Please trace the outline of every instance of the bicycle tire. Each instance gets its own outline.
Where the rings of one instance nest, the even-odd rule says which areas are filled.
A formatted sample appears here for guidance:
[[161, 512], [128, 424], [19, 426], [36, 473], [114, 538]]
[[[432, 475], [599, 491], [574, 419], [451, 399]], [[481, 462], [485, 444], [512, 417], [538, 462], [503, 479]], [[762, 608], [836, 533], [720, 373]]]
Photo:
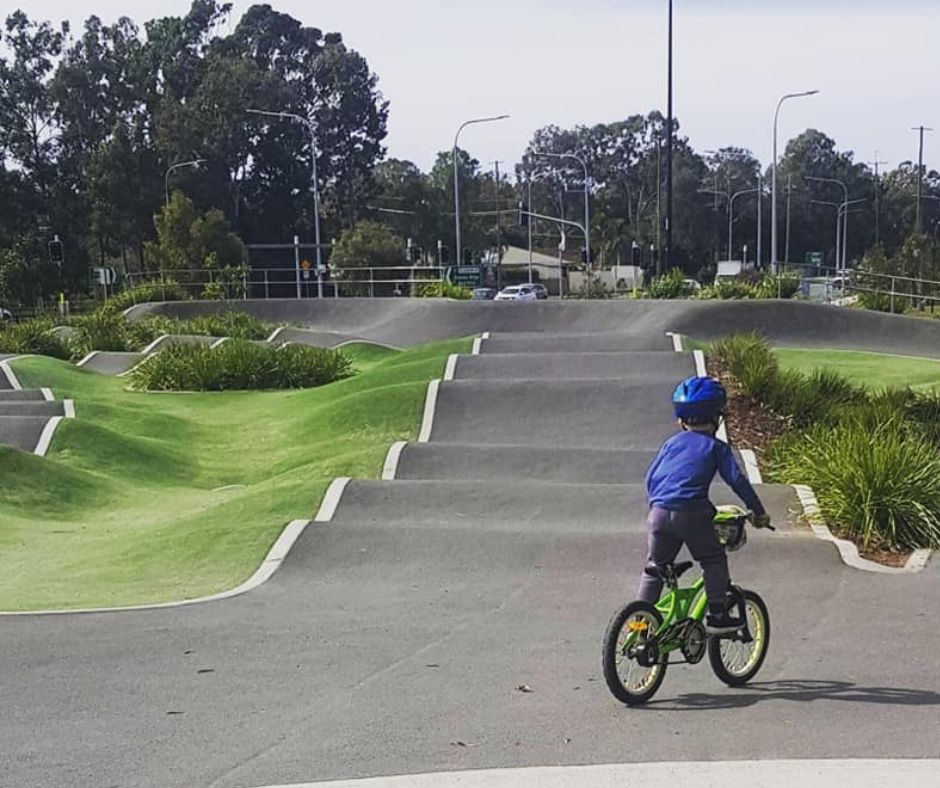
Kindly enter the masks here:
[[771, 629], [769, 613], [766, 604], [757, 593], [749, 590], [741, 589], [745, 602], [745, 615], [752, 613], [753, 623], [749, 617], [749, 626], [757, 651], [750, 654], [744, 664], [739, 670], [728, 666], [732, 652], [741, 653], [735, 648], [746, 645], [732, 639], [715, 637], [710, 638], [708, 646], [708, 655], [713, 672], [722, 682], [731, 687], [742, 686], [751, 681], [761, 668], [769, 648]]
[[649, 701], [659, 689], [665, 677], [667, 665], [663, 659], [656, 665], [649, 669], [653, 674], [640, 691], [632, 691], [625, 685], [618, 669], [618, 653], [621, 633], [631, 618], [641, 615], [655, 622], [656, 632], [662, 627], [663, 619], [658, 610], [647, 602], [635, 601], [625, 606], [612, 617], [605, 633], [602, 654], [602, 664], [604, 677], [610, 691], [617, 699], [629, 706], [641, 705]]

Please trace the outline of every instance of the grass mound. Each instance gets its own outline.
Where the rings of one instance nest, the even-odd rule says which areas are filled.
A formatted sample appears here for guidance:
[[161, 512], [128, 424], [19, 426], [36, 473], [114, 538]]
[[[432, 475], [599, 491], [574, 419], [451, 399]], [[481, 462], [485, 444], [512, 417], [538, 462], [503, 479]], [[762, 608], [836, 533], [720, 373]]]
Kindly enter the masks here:
[[312, 518], [327, 487], [336, 475], [378, 479], [390, 443], [416, 438], [428, 380], [441, 376], [448, 354], [469, 351], [469, 340], [430, 345], [403, 352], [378, 351], [358, 375], [319, 388], [266, 392], [233, 392], [176, 395], [126, 391], [121, 380], [81, 370], [61, 361], [33, 358], [15, 362], [16, 372], [26, 387], [52, 386], [59, 397], [75, 398], [81, 418], [62, 422], [46, 459], [0, 449], [0, 610], [18, 610], [137, 604], [193, 598], [233, 587], [252, 574], [287, 521]]

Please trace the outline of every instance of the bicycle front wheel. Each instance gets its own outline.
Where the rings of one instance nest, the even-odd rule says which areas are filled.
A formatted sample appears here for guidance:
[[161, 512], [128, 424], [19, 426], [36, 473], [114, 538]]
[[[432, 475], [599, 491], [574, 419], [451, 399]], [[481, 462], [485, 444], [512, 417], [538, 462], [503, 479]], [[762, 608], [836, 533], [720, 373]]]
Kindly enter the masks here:
[[743, 685], [751, 681], [760, 669], [766, 656], [770, 639], [770, 619], [766, 605], [758, 594], [749, 590], [742, 590], [744, 603], [742, 612], [746, 619], [752, 641], [745, 643], [737, 638], [712, 637], [709, 641], [708, 648], [709, 661], [716, 676], [727, 685], [734, 687]]
[[636, 601], [629, 604], [612, 617], [605, 634], [602, 655], [603, 674], [608, 687], [615, 698], [628, 705], [641, 705], [653, 697], [664, 680], [667, 666], [665, 656], [656, 654], [649, 650], [650, 643], [662, 625], [662, 616], [655, 607], [645, 602]]

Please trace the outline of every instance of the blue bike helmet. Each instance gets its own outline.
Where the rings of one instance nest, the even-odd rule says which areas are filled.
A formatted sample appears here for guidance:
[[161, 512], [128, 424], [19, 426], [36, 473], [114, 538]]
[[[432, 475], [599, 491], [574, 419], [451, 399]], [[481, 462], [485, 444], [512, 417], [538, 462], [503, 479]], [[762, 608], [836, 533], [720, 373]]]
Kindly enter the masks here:
[[678, 384], [672, 399], [675, 416], [688, 424], [696, 424], [717, 423], [722, 416], [727, 403], [727, 396], [723, 385], [716, 379], [709, 377], [691, 377]]

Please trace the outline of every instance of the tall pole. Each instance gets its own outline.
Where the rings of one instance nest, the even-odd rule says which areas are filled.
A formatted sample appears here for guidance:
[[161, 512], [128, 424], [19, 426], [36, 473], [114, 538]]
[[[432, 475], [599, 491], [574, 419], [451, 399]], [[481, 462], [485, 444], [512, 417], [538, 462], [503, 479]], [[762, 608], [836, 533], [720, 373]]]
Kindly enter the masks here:
[[738, 197], [757, 192], [757, 189], [749, 189], [740, 191], [732, 195], [729, 204], [728, 242], [728, 261], [732, 260], [733, 248], [733, 210], [734, 202]]
[[790, 242], [791, 220], [791, 203], [792, 181], [792, 174], [788, 174], [787, 193], [786, 224], [785, 249], [785, 263], [790, 263]]
[[[667, 107], [667, 142], [666, 163], [667, 173], [666, 196], [666, 224], [665, 257], [667, 269], [672, 267], [673, 194], [673, 43], [673, 0], [668, 0], [668, 44]], [[659, 263], [656, 268], [659, 272]]]
[[[840, 268], [844, 270], [847, 266], [848, 225], [847, 213], [842, 217], [843, 225], [843, 231], [842, 229], [843, 240], [841, 248], [841, 260], [837, 258], [836, 263], [836, 269]], [[848, 191], [845, 183], [838, 179], [810, 176], [804, 176], [805, 180], [834, 184], [840, 186], [843, 192], [844, 200], [844, 204], [849, 204]]]
[[497, 289], [501, 291], [501, 225], [500, 202], [500, 185], [499, 160], [494, 161], [495, 173], [495, 195], [496, 237], [496, 258], [497, 280]]
[[778, 150], [778, 123], [780, 110], [783, 103], [790, 99], [818, 94], [819, 90], [812, 90], [803, 92], [784, 95], [778, 102], [774, 116], [773, 137], [772, 186], [772, 221], [771, 244], [771, 262], [775, 273], [778, 273], [778, 248], [777, 227], [778, 223], [777, 214], [777, 172]]
[[878, 160], [878, 152], [875, 150], [875, 160], [868, 163], [873, 166], [874, 176], [874, 192], [875, 214], [875, 241], [876, 245], [880, 243], [880, 183], [879, 166], [882, 164], [888, 164], [888, 162], [883, 160]]
[[306, 117], [287, 112], [275, 112], [251, 109], [245, 111], [257, 115], [292, 120], [304, 124], [309, 132], [312, 164], [311, 173], [311, 183], [313, 195], [314, 208], [313, 212], [316, 250], [316, 263], [318, 287], [318, 298], [323, 298], [322, 275], [323, 271], [320, 224], [320, 199], [318, 183], [317, 166], [318, 150], [316, 140], [316, 127], [313, 121]]
[[[528, 279], [530, 285], [533, 281], [533, 241], [532, 218], [528, 217], [527, 225], [528, 235]], [[533, 210], [532, 201], [532, 190], [531, 171], [527, 170], [527, 210], [531, 212]]]
[[757, 228], [756, 251], [756, 268], [760, 269], [762, 265], [762, 209], [763, 181], [762, 174], [759, 173], [757, 183]]
[[585, 251], [588, 263], [590, 265], [591, 257], [590, 224], [589, 177], [587, 163], [581, 156], [571, 153], [556, 153], [536, 151], [534, 155], [561, 159], [568, 158], [575, 160], [580, 164], [583, 170], [584, 182], [584, 213], [585, 221], [584, 225], [585, 231]]
[[662, 138], [657, 140], [657, 196], [656, 219], [656, 249], [655, 272], [658, 277], [662, 272], [662, 267], [661, 263], [662, 259], [662, 216], [661, 212], [662, 172], [661, 160], [662, 148]]
[[470, 125], [498, 121], [508, 118], [507, 113], [499, 116], [471, 119], [461, 124], [458, 128], [455, 135], [452, 153], [453, 165], [454, 189], [456, 240], [456, 250], [455, 261], [458, 266], [462, 264], [461, 225], [459, 190], [458, 145], [460, 134], [464, 128]]
[[920, 235], [923, 231], [923, 215], [922, 211], [923, 193], [923, 163], [924, 141], [924, 135], [926, 131], [933, 131], [933, 129], [922, 126], [912, 129], [919, 132], [919, 149], [917, 179], [916, 215], [915, 226], [915, 232]]

